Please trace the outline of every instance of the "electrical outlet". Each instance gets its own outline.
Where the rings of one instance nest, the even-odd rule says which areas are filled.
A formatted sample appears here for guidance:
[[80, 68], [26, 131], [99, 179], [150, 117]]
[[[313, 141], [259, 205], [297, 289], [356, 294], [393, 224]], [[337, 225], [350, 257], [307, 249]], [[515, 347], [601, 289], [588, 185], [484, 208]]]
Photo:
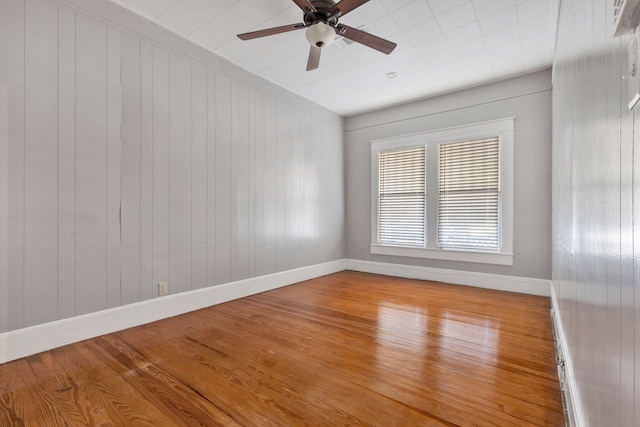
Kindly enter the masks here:
[[158, 292], [159, 296], [162, 296], [167, 294], [168, 292], [168, 282], [159, 282], [158, 285]]

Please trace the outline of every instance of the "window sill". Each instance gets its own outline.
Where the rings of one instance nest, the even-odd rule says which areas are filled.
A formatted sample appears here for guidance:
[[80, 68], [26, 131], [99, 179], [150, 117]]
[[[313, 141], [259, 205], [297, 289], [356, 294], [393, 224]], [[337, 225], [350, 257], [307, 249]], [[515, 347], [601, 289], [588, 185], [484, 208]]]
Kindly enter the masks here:
[[383, 245], [375, 244], [371, 244], [370, 249], [372, 254], [419, 258], [477, 263], [512, 266], [513, 264], [513, 254], [507, 253], [493, 253], [474, 251], [455, 250], [447, 249], [436, 249], [401, 247]]

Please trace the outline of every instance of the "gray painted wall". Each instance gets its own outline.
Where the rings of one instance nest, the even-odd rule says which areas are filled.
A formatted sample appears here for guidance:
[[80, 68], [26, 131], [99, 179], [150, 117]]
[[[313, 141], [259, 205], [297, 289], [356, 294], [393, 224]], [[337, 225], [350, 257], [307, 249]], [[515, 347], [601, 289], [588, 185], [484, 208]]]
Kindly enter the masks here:
[[0, 287], [0, 333], [156, 297], [158, 281], [169, 281], [170, 294], [344, 258], [343, 119], [248, 73], [105, 0], [1, 0], [0, 5]]
[[[550, 233], [551, 220], [551, 74], [549, 69], [524, 76], [374, 112], [347, 118], [345, 124], [347, 258], [367, 260], [543, 279], [551, 279]], [[370, 254], [371, 202], [370, 141], [379, 139], [502, 118], [515, 116], [515, 167], [514, 266], [507, 266], [374, 255]]]
[[588, 426], [640, 426], [640, 244], [640, 192], [640, 119], [626, 107], [626, 83], [621, 79], [627, 68], [626, 47], [631, 37], [613, 38], [613, 2], [602, 0], [578, 1], [561, 1], [557, 49], [554, 67], [553, 119], [554, 123], [553, 146], [553, 285], [558, 298], [559, 315], [565, 330], [568, 352], [571, 358], [578, 399]]

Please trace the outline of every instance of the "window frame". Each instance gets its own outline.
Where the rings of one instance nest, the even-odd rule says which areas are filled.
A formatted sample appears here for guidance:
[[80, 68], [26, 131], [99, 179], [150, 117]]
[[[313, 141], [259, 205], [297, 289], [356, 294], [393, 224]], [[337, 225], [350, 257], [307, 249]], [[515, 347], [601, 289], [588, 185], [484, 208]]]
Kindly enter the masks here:
[[[371, 141], [371, 239], [370, 250], [371, 254], [385, 255], [502, 265], [513, 265], [514, 188], [515, 116], [500, 119], [388, 138]], [[441, 248], [437, 247], [437, 211], [439, 163], [438, 146], [442, 144], [464, 142], [491, 137], [499, 137], [499, 159], [500, 187], [499, 210], [499, 233], [500, 247], [499, 251], [489, 251]], [[427, 195], [426, 199], [427, 243], [425, 248], [398, 246], [383, 244], [378, 241], [378, 226], [379, 194], [378, 183], [379, 176], [378, 153], [385, 151], [393, 151], [413, 148], [425, 145], [427, 161], [426, 167]]]

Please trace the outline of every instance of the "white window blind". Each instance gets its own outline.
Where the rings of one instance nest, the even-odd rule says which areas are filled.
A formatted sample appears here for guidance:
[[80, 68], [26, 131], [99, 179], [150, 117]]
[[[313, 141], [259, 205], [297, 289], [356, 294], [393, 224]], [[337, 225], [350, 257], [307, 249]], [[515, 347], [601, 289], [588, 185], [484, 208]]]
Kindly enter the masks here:
[[442, 248], [488, 250], [499, 251], [499, 193], [500, 189], [499, 152], [499, 138], [493, 138], [476, 141], [442, 144], [439, 147], [438, 226], [438, 246]]
[[425, 224], [426, 212], [426, 157], [425, 146], [416, 148], [379, 153], [379, 198], [378, 241], [383, 244], [424, 247], [426, 242]]

